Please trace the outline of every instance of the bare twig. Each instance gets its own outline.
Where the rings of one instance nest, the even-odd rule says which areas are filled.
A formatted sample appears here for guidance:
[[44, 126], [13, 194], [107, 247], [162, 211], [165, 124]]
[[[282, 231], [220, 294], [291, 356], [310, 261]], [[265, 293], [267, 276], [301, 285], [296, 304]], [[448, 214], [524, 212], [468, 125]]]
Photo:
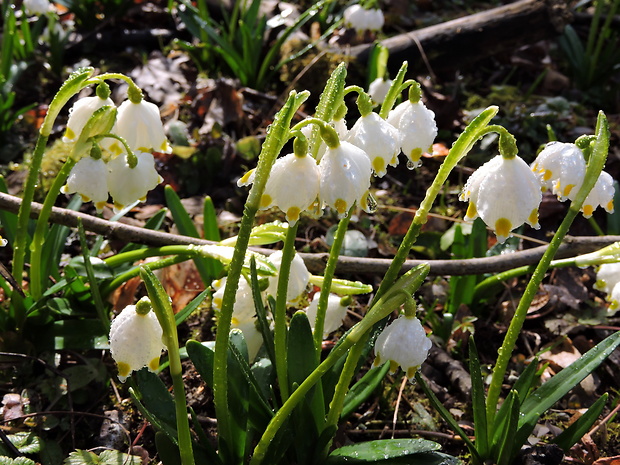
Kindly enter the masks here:
[[[116, 222], [112, 222], [75, 211], [54, 207], [50, 216], [51, 222], [77, 228], [78, 219], [81, 219], [85, 229], [100, 235], [128, 242], [135, 242], [157, 247], [176, 244], [194, 244], [199, 245], [214, 244], [214, 242], [185, 236], [146, 229]], [[429, 263], [432, 275], [458, 275], [496, 273], [517, 267], [536, 264], [545, 252], [546, 245], [517, 252], [490, 257], [455, 260], [408, 260], [404, 263], [402, 271], [404, 272], [423, 263]], [[591, 236], [586, 237], [566, 237], [555, 258], [565, 258], [595, 251], [620, 240], [620, 236]], [[340, 256], [336, 272], [343, 274], [383, 274], [388, 268], [392, 259], [348, 257]], [[312, 273], [322, 273], [328, 257], [328, 253], [299, 253]], [[0, 192], [0, 209], [16, 213], [22, 200]], [[31, 217], [37, 217], [41, 208], [40, 204], [32, 203]], [[262, 248], [252, 249], [270, 255], [275, 250]]]

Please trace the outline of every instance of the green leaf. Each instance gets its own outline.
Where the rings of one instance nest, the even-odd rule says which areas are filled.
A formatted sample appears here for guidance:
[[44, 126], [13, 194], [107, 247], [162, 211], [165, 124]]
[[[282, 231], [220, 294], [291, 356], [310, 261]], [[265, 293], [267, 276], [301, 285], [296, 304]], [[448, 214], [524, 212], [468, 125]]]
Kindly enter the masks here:
[[[333, 465], [355, 463], [378, 463], [384, 460], [410, 456], [421, 453], [437, 451], [442, 447], [434, 442], [422, 439], [389, 439], [372, 441], [342, 447], [332, 451], [327, 460], [326, 465]], [[409, 463], [419, 463], [415, 460]]]
[[[211, 197], [206, 196], [204, 200], [203, 209], [203, 234], [205, 239], [215, 241], [221, 241], [216, 211]], [[210, 274], [216, 278], [222, 274], [223, 266], [219, 261], [206, 259], [205, 261], [210, 264]]]
[[500, 433], [498, 442], [493, 445], [498, 447], [497, 460], [498, 465], [509, 465], [514, 459], [514, 453], [520, 449], [521, 443], [515, 441], [517, 427], [519, 416], [518, 392], [513, 389], [509, 394], [504, 402], [507, 406], [507, 414], [503, 423], [499, 425], [498, 430]]
[[173, 398], [168, 389], [161, 379], [155, 374], [146, 369], [141, 369], [133, 374], [131, 380], [136, 393], [144, 407], [149, 411], [152, 417], [156, 418], [161, 430], [168, 434], [172, 434], [176, 441], [176, 418], [175, 407]]
[[26, 457], [23, 457], [11, 458], [7, 456], [0, 456], [0, 465], [36, 465], [34, 461], [33, 460]]
[[[143, 227], [143, 229], [156, 230], [160, 229], [164, 221], [169, 210], [166, 208], [162, 208], [150, 218], [146, 222]], [[119, 254], [130, 251], [139, 249], [146, 248], [146, 245], [135, 243], [128, 243], [118, 252]]]
[[519, 403], [523, 404], [534, 384], [537, 383], [540, 377], [539, 374], [537, 377], [538, 369], [538, 359], [536, 356], [525, 369], [521, 374], [515, 383], [513, 387], [519, 394]]
[[103, 450], [99, 455], [99, 463], [102, 465], [141, 465], [142, 462], [140, 457], [133, 455], [129, 455], [125, 453], [121, 452], [117, 450]]
[[[200, 237], [196, 228], [192, 220], [181, 202], [181, 200], [171, 186], [166, 186], [164, 191], [167, 205], [172, 215], [175, 224], [181, 234], [189, 237], [198, 238]], [[213, 268], [204, 258], [196, 257], [193, 260], [205, 285], [209, 285], [216, 277], [213, 273]]]
[[475, 431], [475, 445], [479, 453], [483, 457], [487, 457], [489, 450], [489, 434], [487, 422], [486, 410], [485, 391], [480, 366], [480, 362], [477, 349], [473, 337], [469, 337], [469, 365], [472, 383], [472, 403]]
[[180, 311], [175, 314], [175, 321], [177, 326], [187, 319], [204, 301], [206, 297], [210, 294], [211, 290], [210, 289], [206, 289], [198, 295], [187, 305]]
[[390, 363], [386, 363], [381, 366], [373, 366], [360, 380], [356, 382], [346, 394], [341, 415], [341, 420], [347, 417], [352, 413], [366, 400], [368, 399], [377, 388], [382, 381], [389, 370], [390, 367]]
[[478, 463], [482, 462], [480, 455], [472, 442], [467, 435], [458, 424], [452, 415], [443, 405], [430, 389], [422, 377], [419, 372], [416, 375], [416, 380], [428, 398], [431, 404], [456, 433], [462, 438], [469, 451]]
[[561, 447], [564, 451], [566, 453], [587, 433], [603, 411], [606, 402], [608, 398], [608, 393], [605, 393], [577, 420], [558, 436], [551, 441]]
[[207, 386], [213, 388], [213, 361], [214, 357], [213, 342], [209, 343], [201, 343], [194, 340], [189, 340], [186, 345], [186, 349], [189, 357], [200, 375]]
[[521, 415], [518, 425], [518, 433], [517, 443], [524, 443], [541, 415], [600, 365], [620, 344], [620, 331], [611, 335], [552, 378], [530, 394], [521, 406]]
[[41, 439], [36, 435], [32, 432], [18, 432], [18, 433], [7, 435], [8, 440], [14, 445], [21, 454], [34, 454], [40, 452], [42, 445]]
[[182, 465], [178, 446], [173, 442], [170, 439], [166, 434], [158, 430], [155, 435], [155, 442], [159, 459], [164, 465]]

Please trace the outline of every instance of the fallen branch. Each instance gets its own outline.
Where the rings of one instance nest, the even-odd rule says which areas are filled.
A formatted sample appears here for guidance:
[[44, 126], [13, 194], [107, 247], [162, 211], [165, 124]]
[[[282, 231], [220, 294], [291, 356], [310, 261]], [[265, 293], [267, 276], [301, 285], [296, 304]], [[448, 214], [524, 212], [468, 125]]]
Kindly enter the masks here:
[[[532, 44], [540, 40], [553, 38], [561, 34], [566, 26], [572, 19], [570, 4], [564, 0], [521, 0], [510, 4], [385, 39], [379, 42], [390, 51], [390, 63], [395, 66], [406, 60], [410, 62], [410, 69], [425, 70], [424, 52], [432, 68], [436, 70], [455, 69], [474, 60], [485, 58], [506, 50], [512, 51], [521, 45]], [[367, 62], [372, 43], [351, 47], [350, 54], [362, 63]]]
[[[76, 228], [80, 219], [85, 229], [99, 235], [128, 242], [134, 242], [156, 247], [167, 245], [195, 244], [199, 245], [214, 244], [214, 242], [180, 235], [156, 231], [102, 219], [86, 214], [62, 208], [54, 207], [50, 217], [50, 222]], [[403, 266], [403, 272], [423, 263], [430, 263], [430, 273], [436, 275], [458, 275], [496, 273], [518, 267], [537, 263], [546, 249], [546, 245], [530, 249], [498, 256], [457, 260], [407, 260]], [[559, 250], [556, 258], [565, 258], [595, 251], [620, 240], [620, 236], [595, 236], [591, 237], [567, 237]], [[348, 257], [340, 256], [336, 272], [343, 274], [383, 274], [391, 263], [392, 259]], [[322, 273], [328, 257], [328, 253], [300, 253], [310, 271], [314, 273]], [[20, 198], [0, 192], [0, 209], [17, 214], [21, 202]], [[31, 212], [33, 218], [37, 217], [41, 209], [41, 204], [33, 202]], [[275, 250], [262, 248], [252, 248], [264, 254], [271, 254]]]

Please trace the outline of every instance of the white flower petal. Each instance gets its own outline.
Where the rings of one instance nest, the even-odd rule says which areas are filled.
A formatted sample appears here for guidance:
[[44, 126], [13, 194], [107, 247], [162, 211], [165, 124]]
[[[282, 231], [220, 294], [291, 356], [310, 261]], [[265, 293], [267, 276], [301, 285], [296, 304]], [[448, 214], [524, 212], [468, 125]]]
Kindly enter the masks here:
[[[343, 323], [347, 313], [348, 306], [342, 304], [342, 297], [335, 294], [330, 294], [328, 298], [327, 308], [325, 314], [323, 333], [323, 339], [331, 333], [335, 331], [341, 327]], [[312, 329], [314, 331], [318, 307], [319, 297], [319, 293], [316, 293], [313, 298], [309, 306], [306, 310], [307, 316]]]
[[117, 364], [119, 372], [118, 376], [122, 383], [133, 372], [147, 366], [152, 372], [158, 368], [160, 355], [165, 346], [162, 340], [163, 331], [154, 312], [150, 311], [145, 315], [138, 314], [135, 309], [135, 305], [129, 305], [113, 320], [110, 329], [110, 351]]
[[108, 198], [108, 193], [107, 178], [108, 168], [102, 159], [94, 159], [90, 157], [86, 157], [79, 160], [72, 169], [67, 180], [66, 185], [62, 187], [62, 192], [68, 194], [76, 192], [82, 196], [85, 201], [92, 201], [95, 205], [98, 211], [102, 210]]
[[402, 135], [401, 146], [403, 152], [409, 159], [411, 163], [407, 166], [415, 165], [419, 165], [421, 156], [426, 151], [430, 150], [438, 131], [436, 125], [434, 112], [425, 107], [421, 101], [414, 103], [408, 100], [399, 105], [391, 111], [388, 117], [387, 122], [398, 128]]
[[320, 198], [324, 204], [333, 208], [337, 211], [340, 217], [344, 216], [355, 201], [363, 208], [369, 208], [364, 199], [370, 186], [370, 178], [372, 171], [370, 159], [364, 151], [350, 143], [343, 141], [337, 148], [329, 148], [319, 164], [320, 172]]
[[123, 207], [136, 201], [144, 199], [149, 191], [156, 187], [162, 180], [155, 168], [154, 158], [152, 154], [136, 151], [135, 154], [138, 161], [137, 165], [133, 169], [128, 165], [126, 152], [120, 155], [108, 163], [108, 167], [107, 182], [109, 191], [114, 201], [115, 209], [119, 211]]
[[76, 141], [79, 137], [84, 127], [95, 111], [105, 106], [114, 106], [114, 102], [110, 98], [102, 99], [97, 96], [85, 97], [78, 100], [75, 103], [69, 111], [69, 116], [65, 133], [63, 137], [63, 142], [67, 143]]
[[381, 177], [386, 174], [388, 165], [396, 166], [398, 163], [398, 155], [400, 151], [401, 138], [401, 134], [396, 128], [386, 121], [381, 118], [378, 114], [372, 112], [359, 118], [348, 133], [346, 140], [364, 151], [371, 160], [372, 167], [377, 176]]
[[581, 210], [584, 217], [589, 218], [597, 207], [601, 206], [609, 213], [613, 213], [614, 209], [613, 201], [615, 192], [613, 183], [614, 181], [611, 175], [604, 171], [602, 171], [597, 181], [583, 203]]
[[154, 104], [143, 100], [139, 103], [134, 103], [129, 100], [127, 100], [118, 107], [117, 123], [113, 132], [125, 139], [132, 150], [136, 151], [148, 152], [153, 151], [167, 153], [171, 153], [171, 148], [166, 138], [158, 107]]
[[[310, 279], [310, 274], [302, 258], [297, 254], [295, 254], [291, 263], [287, 294], [287, 302], [291, 305], [295, 303], [305, 292]], [[267, 258], [276, 268], [279, 272], [274, 276], [269, 278], [269, 285], [266, 292], [276, 298], [278, 281], [282, 258], [282, 251], [276, 251]]]
[[391, 371], [395, 371], [396, 367], [400, 366], [406, 374], [409, 379], [412, 379], [420, 365], [425, 361], [432, 344], [420, 322], [417, 318], [402, 315], [387, 326], [377, 338], [375, 345], [376, 363], [380, 364], [389, 360], [391, 363]]
[[538, 208], [542, 198], [540, 184], [526, 163], [519, 157], [507, 158], [499, 155], [478, 169], [467, 182], [460, 197], [461, 201], [469, 199], [470, 203], [466, 216], [467, 221], [479, 215], [487, 225], [495, 231], [498, 241], [502, 242], [511, 235], [511, 231], [526, 222], [534, 228], [538, 228]]

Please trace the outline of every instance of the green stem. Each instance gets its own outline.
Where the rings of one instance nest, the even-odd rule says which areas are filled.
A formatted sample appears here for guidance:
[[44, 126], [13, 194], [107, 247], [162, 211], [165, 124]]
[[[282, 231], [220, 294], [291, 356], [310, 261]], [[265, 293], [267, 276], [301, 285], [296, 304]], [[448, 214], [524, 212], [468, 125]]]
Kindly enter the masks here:
[[286, 317], [288, 286], [289, 282], [291, 265], [295, 252], [295, 241], [299, 222], [292, 226], [289, 224], [286, 234], [283, 246], [282, 255], [278, 277], [278, 281], [276, 295], [276, 301], [274, 319], [274, 342], [276, 362], [276, 371], [281, 394], [282, 402], [285, 402], [289, 396], [288, 374], [287, 361], [287, 332]]
[[485, 133], [486, 127], [499, 109], [492, 105], [479, 114], [465, 129], [454, 144], [441, 166], [432, 184], [426, 192], [425, 196], [393, 260], [388, 269], [376, 294], [375, 299], [379, 298], [392, 286], [401, 270], [402, 266], [407, 258], [410, 250], [418, 236], [422, 226], [426, 223], [428, 215], [436, 197], [441, 191], [448, 176], [456, 165], [471, 149], [474, 143]]
[[495, 419], [501, 388], [510, 359], [530, 305], [533, 300], [552, 259], [569, 229], [572, 222], [579, 212], [587, 196], [599, 177], [606, 160], [609, 144], [609, 131], [606, 118], [602, 112], [598, 116], [596, 131], [596, 139], [592, 144], [593, 149], [587, 167], [583, 183], [574, 200], [571, 204], [569, 210], [536, 268], [518, 305], [501, 347], [498, 351], [498, 357], [492, 375], [487, 398], [487, 423], [491, 431]]
[[168, 351], [169, 369], [173, 384], [175, 409], [179, 451], [182, 465], [194, 465], [194, 459], [185, 394], [176, 323], [173, 310], [169, 299], [162, 286], [150, 269], [142, 267], [140, 274], [145, 284], [155, 312], [163, 330], [163, 337]]
[[334, 277], [338, 259], [355, 204], [353, 204], [346, 216], [339, 221], [324, 272], [323, 281], [320, 292], [314, 329], [314, 340], [318, 355], [322, 346], [325, 317], [332, 282]]
[[323, 362], [305, 379], [276, 413], [266, 428], [255, 449], [249, 465], [257, 465], [261, 464], [267, 452], [269, 446], [288, 417], [294, 409], [305, 397], [309, 391], [336, 362], [354, 345], [360, 342], [376, 323], [391, 313], [394, 309], [398, 308], [404, 303], [406, 298], [402, 290], [407, 289], [411, 293], [417, 290], [427, 275], [430, 268], [424, 264], [407, 272], [385, 296], [377, 301], [364, 318], [353, 327], [338, 343]]
[[302, 93], [298, 95], [293, 91], [282, 108], [276, 115], [268, 133], [262, 148], [253, 184], [246, 202], [234, 251], [224, 292], [216, 336], [215, 347], [213, 377], [213, 392], [216, 415], [218, 422], [218, 437], [220, 453], [225, 453], [236, 438], [232, 437], [231, 421], [228, 404], [228, 373], [227, 356], [233, 309], [241, 273], [251, 233], [254, 218], [258, 209], [272, 165], [288, 139], [290, 123], [295, 113], [301, 104], [307, 97], [309, 93]]
[[143, 267], [153, 270], [165, 268], [193, 258], [192, 255], [186, 255], [181, 254], [168, 257], [152, 262], [135, 267], [119, 275], [108, 283], [101, 286], [100, 289], [100, 294], [105, 298], [124, 283], [140, 274], [140, 268]]
[[[14, 252], [13, 261], [13, 275], [17, 281], [21, 282], [23, 275], [28, 234], [28, 227], [31, 205], [33, 201], [35, 191], [47, 142], [57, 116], [68, 100], [88, 85], [87, 80], [94, 72], [94, 68], [81, 68], [70, 75], [54, 97], [50, 104], [38, 137], [29, 168], [29, 172], [24, 185], [23, 199], [19, 209], [15, 243], [13, 247]], [[22, 319], [22, 315], [16, 318], [18, 322]]]
[[492, 431], [500, 393], [502, 385], [508, 364], [527, 314], [528, 309], [536, 294], [554, 255], [561, 244], [579, 210], [571, 208], [561, 224], [535, 270], [516, 309], [501, 347], [498, 351], [498, 357], [493, 370], [492, 379], [488, 392], [487, 403], [487, 423]]
[[24, 267], [28, 233], [28, 227], [30, 212], [30, 207], [33, 201], [43, 156], [46, 146], [49, 137], [40, 134], [37, 141], [32, 157], [27, 178], [24, 187], [23, 199], [19, 207], [15, 242], [13, 246], [13, 264], [12, 273], [16, 280], [21, 283]]
[[65, 163], [57, 175], [45, 198], [42, 208], [37, 219], [35, 231], [30, 246], [30, 289], [32, 297], [37, 301], [42, 295], [44, 287], [44, 280], [48, 278], [43, 276], [42, 261], [42, 256], [46, 235], [48, 231], [48, 221], [53, 207], [62, 187], [76, 162], [73, 158], [69, 158]]
[[193, 257], [202, 256], [200, 250], [200, 246], [190, 245], [170, 245], [153, 248], [146, 248], [133, 250], [114, 255], [104, 260], [107, 266], [114, 268], [127, 263], [131, 263], [154, 256], [181, 255], [189, 255]]

